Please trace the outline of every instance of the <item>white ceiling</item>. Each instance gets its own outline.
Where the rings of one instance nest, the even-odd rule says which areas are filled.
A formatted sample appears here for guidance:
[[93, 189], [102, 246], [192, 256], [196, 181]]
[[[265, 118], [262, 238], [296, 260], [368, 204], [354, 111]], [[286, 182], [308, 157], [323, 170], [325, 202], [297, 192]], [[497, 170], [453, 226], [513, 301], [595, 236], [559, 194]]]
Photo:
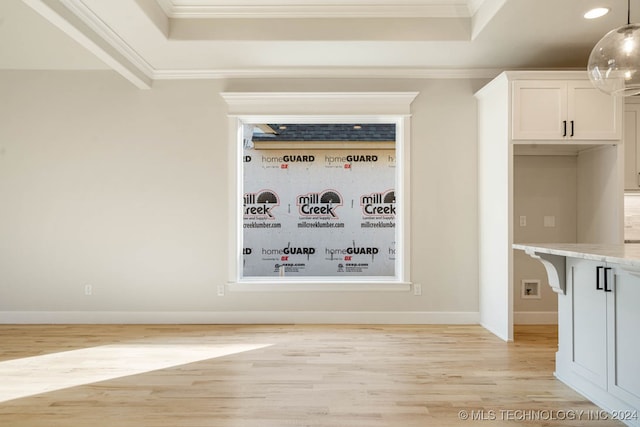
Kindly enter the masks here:
[[[156, 79], [243, 77], [491, 77], [504, 69], [585, 68], [590, 49], [608, 31], [626, 23], [627, 2], [623, 0], [0, 0], [0, 69], [113, 69], [140, 88], [149, 88]], [[602, 19], [588, 21], [582, 18], [583, 13], [592, 7], [605, 5], [613, 11]], [[634, 0], [631, 13], [640, 17], [639, 0]]]

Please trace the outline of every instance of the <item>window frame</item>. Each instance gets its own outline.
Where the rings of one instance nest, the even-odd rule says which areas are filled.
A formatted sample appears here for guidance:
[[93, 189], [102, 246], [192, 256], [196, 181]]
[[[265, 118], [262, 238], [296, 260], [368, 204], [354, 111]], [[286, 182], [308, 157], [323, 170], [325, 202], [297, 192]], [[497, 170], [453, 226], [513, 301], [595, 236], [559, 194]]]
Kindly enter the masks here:
[[[221, 93], [229, 108], [229, 187], [228, 191], [229, 223], [228, 251], [229, 255], [227, 288], [232, 291], [407, 291], [411, 289], [410, 272], [410, 178], [408, 156], [410, 149], [410, 105], [418, 92], [316, 93], [227, 93]], [[395, 276], [385, 277], [347, 277], [343, 276], [311, 277], [279, 277], [268, 280], [242, 277], [243, 205], [243, 125], [257, 123], [392, 123], [396, 125], [396, 230], [397, 235]]]

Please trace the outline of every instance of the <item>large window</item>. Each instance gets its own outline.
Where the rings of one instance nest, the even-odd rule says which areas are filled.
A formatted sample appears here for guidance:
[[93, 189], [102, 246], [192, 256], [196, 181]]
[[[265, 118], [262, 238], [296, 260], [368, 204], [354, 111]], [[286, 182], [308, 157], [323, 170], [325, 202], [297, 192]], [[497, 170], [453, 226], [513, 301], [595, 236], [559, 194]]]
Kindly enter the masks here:
[[396, 276], [396, 127], [395, 123], [254, 123], [243, 125], [242, 183], [243, 189], [242, 278], [299, 277], [312, 278], [337, 277], [351, 278], [370, 277], [393, 280]]
[[[408, 166], [405, 161], [409, 146], [408, 129], [410, 103], [416, 93], [350, 94], [228, 94], [222, 94], [229, 105], [233, 149], [230, 154], [235, 170], [230, 202], [230, 214], [233, 226], [230, 248], [229, 284], [238, 289], [290, 289], [294, 285], [304, 289], [392, 289], [405, 290], [409, 281], [409, 227]], [[373, 115], [372, 109], [381, 111]]]

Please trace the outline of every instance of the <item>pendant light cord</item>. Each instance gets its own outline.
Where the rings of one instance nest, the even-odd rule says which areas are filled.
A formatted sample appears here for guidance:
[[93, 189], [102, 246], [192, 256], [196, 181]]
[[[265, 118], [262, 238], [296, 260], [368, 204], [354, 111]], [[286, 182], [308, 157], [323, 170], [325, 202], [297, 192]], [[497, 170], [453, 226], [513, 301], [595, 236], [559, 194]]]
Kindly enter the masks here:
[[628, 6], [627, 21], [627, 25], [630, 25], [631, 21], [630, 20], [630, 1], [632, 0], [628, 0]]

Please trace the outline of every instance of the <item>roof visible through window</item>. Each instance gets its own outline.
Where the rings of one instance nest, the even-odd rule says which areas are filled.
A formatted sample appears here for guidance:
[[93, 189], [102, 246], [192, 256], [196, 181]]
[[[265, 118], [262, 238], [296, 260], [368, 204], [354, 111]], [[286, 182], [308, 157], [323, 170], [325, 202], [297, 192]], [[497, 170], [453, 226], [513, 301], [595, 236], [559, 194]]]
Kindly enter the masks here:
[[396, 131], [395, 124], [382, 123], [340, 124], [263, 124], [255, 126], [252, 141], [289, 141], [293, 142], [314, 141], [367, 141], [394, 142], [396, 138]]

